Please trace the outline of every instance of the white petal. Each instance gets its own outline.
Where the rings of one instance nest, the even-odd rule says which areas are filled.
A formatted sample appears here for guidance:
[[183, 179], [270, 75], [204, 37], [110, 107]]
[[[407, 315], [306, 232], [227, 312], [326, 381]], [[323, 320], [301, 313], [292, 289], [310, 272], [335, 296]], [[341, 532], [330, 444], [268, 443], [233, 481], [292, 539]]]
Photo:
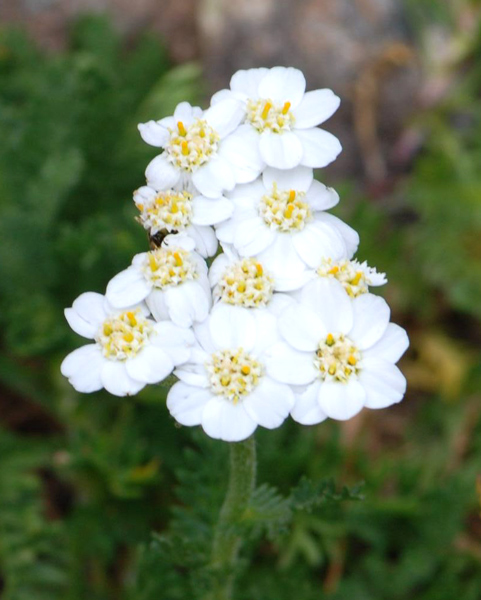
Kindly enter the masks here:
[[212, 106], [204, 112], [203, 117], [207, 122], [217, 132], [221, 139], [225, 138], [236, 129], [245, 115], [245, 108], [242, 102], [234, 98], [229, 98]]
[[296, 133], [287, 131], [282, 133], [274, 133], [269, 131], [265, 131], [260, 135], [259, 147], [261, 156], [267, 165], [280, 169], [291, 169], [299, 165], [303, 156], [303, 146]]
[[306, 390], [300, 394], [296, 395], [296, 402], [294, 407], [291, 412], [292, 418], [297, 422], [304, 425], [312, 425], [317, 424], [327, 419], [327, 416], [320, 407], [318, 399], [321, 382], [320, 380], [316, 380], [315, 382], [308, 386]]
[[361, 372], [359, 376], [359, 380], [366, 390], [366, 407], [373, 409], [385, 408], [401, 401], [406, 390], [406, 379], [398, 368], [390, 362], [384, 360], [371, 358], [364, 358]]
[[202, 195], [212, 198], [217, 198], [221, 196], [224, 190], [232, 190], [236, 184], [234, 172], [228, 161], [218, 155], [214, 156], [206, 163], [193, 173], [192, 178], [193, 183]]
[[173, 417], [181, 424], [187, 426], [201, 425], [203, 411], [208, 401], [213, 397], [210, 391], [187, 385], [182, 382], [177, 382], [170, 390], [167, 397], [167, 407]]
[[235, 93], [232, 92], [232, 90], [226, 89], [222, 89], [212, 95], [210, 105], [213, 106], [220, 102], [227, 100], [236, 99], [242, 99], [237, 97]]
[[248, 208], [252, 208], [257, 205], [259, 199], [266, 193], [266, 189], [261, 178], [254, 181], [240, 185], [237, 185], [227, 196], [235, 202], [239, 209], [244, 210]]
[[88, 322], [84, 319], [72, 308], [66, 308], [64, 312], [65, 317], [71, 328], [74, 331], [78, 334], [88, 339], [93, 339], [97, 332], [98, 326]]
[[256, 343], [252, 350], [252, 355], [262, 358], [263, 353], [269, 348], [280, 341], [281, 342], [277, 325], [277, 319], [267, 308], [250, 309], [242, 308], [253, 316], [256, 324]]
[[253, 256], [263, 251], [267, 248], [274, 242], [276, 235], [274, 231], [268, 228], [264, 222], [260, 217], [256, 216], [242, 221], [237, 226], [235, 231], [233, 243], [241, 256]]
[[181, 248], [189, 252], [193, 251], [195, 248], [195, 242], [192, 238], [186, 231], [182, 231], [174, 234], [169, 234], [163, 239], [162, 246], [169, 248]]
[[104, 295], [93, 292], [85, 292], [74, 301], [71, 309], [65, 309], [64, 313], [67, 320], [72, 329], [81, 336], [92, 339], [107, 316], [107, 306]]
[[103, 362], [103, 357], [98, 344], [89, 344], [75, 350], [66, 357], [63, 361], [60, 368], [62, 374], [69, 379], [70, 383], [78, 392], [85, 393], [90, 393], [100, 390], [103, 386], [100, 377], [100, 372]]
[[192, 223], [205, 226], [217, 224], [229, 218], [232, 214], [234, 210], [234, 205], [232, 201], [224, 197], [214, 199], [201, 196], [196, 196], [193, 201], [193, 210]]
[[[211, 334], [210, 327], [209, 318], [207, 320], [201, 323], [196, 323], [193, 328], [194, 332], [195, 338], [198, 342], [203, 350], [208, 354], [212, 354], [218, 349], [213, 342]], [[195, 348], [191, 354], [191, 360], [193, 360], [193, 356], [195, 352]]]
[[108, 392], [116, 396], [121, 396], [134, 395], [145, 387], [145, 383], [131, 378], [126, 371], [125, 361], [106, 360], [103, 364], [101, 372], [101, 378], [103, 386]]
[[293, 244], [301, 259], [311, 268], [317, 268], [323, 259], [333, 257], [344, 256], [346, 253], [346, 247], [343, 239], [340, 233], [334, 228], [328, 224], [316, 221], [307, 224], [305, 228], [301, 231], [292, 236]]
[[154, 325], [154, 329], [157, 335], [152, 337], [152, 344], [157, 347], [161, 348], [171, 359], [175, 366], [182, 364], [189, 360], [191, 355], [191, 348], [194, 346], [195, 340], [192, 330], [182, 327], [180, 327], [169, 321], [163, 321]]
[[352, 380], [346, 383], [336, 382], [323, 382], [320, 387], [318, 399], [321, 408], [329, 418], [339, 420], [346, 420], [351, 418], [360, 412], [364, 405], [366, 394], [363, 386], [357, 381]]
[[191, 281], [180, 285], [170, 287], [165, 290], [165, 301], [170, 317], [175, 324], [184, 327], [189, 327], [196, 321], [203, 321], [207, 317], [210, 307], [210, 295], [208, 298], [200, 285], [197, 282]]
[[136, 205], [136, 206], [149, 204], [153, 201], [157, 194], [156, 190], [154, 188], [147, 186], [142, 186], [136, 190], [133, 195], [133, 199]]
[[[203, 388], [209, 387], [210, 383], [204, 364], [195, 364], [190, 362], [183, 365], [174, 371], [174, 375], [180, 380], [186, 384], [192, 386]], [[208, 359], [208, 354], [202, 351], [205, 363]]]
[[286, 291], [299, 288], [305, 281], [306, 264], [300, 257], [295, 249], [290, 235], [281, 233], [276, 235], [274, 243], [261, 252], [257, 257], [262, 264], [266, 271], [270, 273], [275, 279], [276, 289], [280, 291]]
[[131, 306], [142, 301], [147, 297], [151, 290], [151, 286], [147, 281], [141, 270], [135, 267], [130, 267], [113, 277], [107, 285], [106, 296], [111, 305], [117, 308], [121, 308]]
[[251, 182], [258, 177], [265, 165], [260, 153], [259, 146], [260, 137], [258, 132], [249, 125], [242, 125], [222, 142], [219, 148], [219, 155], [229, 163], [234, 172], [236, 183], [241, 184]]
[[188, 228], [187, 233], [195, 242], [195, 249], [202, 257], [206, 258], [215, 255], [218, 247], [218, 242], [214, 230], [209, 226], [204, 226], [196, 225]]
[[305, 93], [301, 102], [293, 111], [295, 119], [295, 127], [301, 129], [312, 128], [322, 123], [332, 116], [338, 108], [340, 104], [340, 98], [333, 93], [331, 89], [320, 89]]
[[174, 364], [169, 356], [160, 348], [152, 345], [143, 348], [136, 356], [125, 361], [126, 370], [129, 376], [133, 379], [140, 382], [152, 384], [160, 382], [168, 376], [174, 370]]
[[325, 278], [317, 278], [306, 285], [300, 293], [301, 303], [311, 308], [319, 317], [328, 333], [347, 333], [351, 330], [353, 321], [353, 311], [351, 301], [348, 295], [342, 286], [337, 280]]
[[265, 357], [266, 370], [269, 376], [282, 383], [287, 383], [295, 385], [305, 385], [310, 383], [317, 377], [317, 372], [314, 366], [314, 353], [310, 352], [300, 352], [294, 349], [287, 344], [282, 342], [270, 348]]
[[290, 295], [283, 293], [274, 293], [267, 307], [270, 312], [277, 317], [291, 304], [295, 301]]
[[247, 414], [258, 424], [266, 428], [271, 429], [279, 427], [288, 416], [294, 405], [295, 399], [292, 390], [286, 385], [277, 382], [268, 377], [264, 376], [252, 393], [247, 396], [243, 402]]
[[168, 310], [166, 305], [165, 298], [165, 291], [158, 289], [154, 288], [146, 299], [146, 303], [152, 315], [156, 321], [162, 321], [170, 319]]
[[146, 123], [142, 123], [138, 125], [138, 128], [142, 138], [147, 144], [157, 147], [165, 147], [169, 140], [170, 134], [167, 128], [156, 121], [151, 120]]
[[297, 130], [296, 128], [295, 132], [299, 139], [303, 150], [303, 154], [301, 164], [307, 166], [314, 168], [324, 167], [333, 162], [342, 150], [342, 146], [337, 138], [331, 134], [319, 128], [311, 128], [313, 129]]
[[344, 241], [347, 255], [343, 256], [331, 256], [334, 260], [345, 258], [351, 258], [357, 250], [359, 243], [359, 235], [354, 229], [335, 216], [325, 212], [321, 212], [316, 214], [315, 215], [315, 221], [324, 223], [336, 229], [341, 235]]
[[372, 346], [364, 352], [364, 357], [371, 357], [385, 360], [392, 363], [396, 363], [401, 357], [409, 346], [409, 340], [406, 331], [401, 327], [393, 323], [389, 323], [382, 337]]
[[257, 99], [259, 96], [258, 90], [260, 81], [268, 72], [268, 68], [254, 68], [246, 70], [239, 70], [233, 75], [230, 81], [230, 86], [232, 91], [240, 93], [251, 99]]
[[225, 272], [228, 267], [232, 262], [226, 254], [222, 253], [214, 259], [209, 269], [209, 278], [210, 284], [213, 288], [217, 284]]
[[280, 332], [284, 339], [293, 347], [297, 350], [307, 352], [316, 352], [319, 342], [328, 334], [322, 322], [317, 315], [311, 308], [297, 303], [293, 303], [280, 315], [278, 323]]
[[385, 332], [390, 319], [390, 310], [384, 298], [368, 293], [357, 297], [352, 302], [354, 314], [354, 321], [352, 329], [349, 332], [349, 336], [356, 344], [362, 350], [369, 348], [379, 341]]
[[180, 178], [180, 173], [166, 158], [165, 154], [161, 154], [153, 159], [147, 166], [145, 173], [148, 184], [158, 190], [168, 189], [176, 185]]
[[188, 102], [185, 101], [178, 104], [174, 112], [173, 118], [176, 124], [179, 120], [186, 126], [190, 125], [193, 121], [201, 116], [203, 111], [200, 107], [191, 106]]
[[262, 176], [265, 187], [270, 191], [275, 183], [280, 190], [291, 190], [307, 192], [313, 182], [313, 170], [307, 167], [297, 167], [293, 169], [284, 170], [267, 167]]
[[216, 347], [220, 349], [231, 349], [242, 348], [248, 352], [255, 346], [257, 333], [256, 330], [256, 321], [249, 311], [244, 310], [240, 307], [223, 304], [217, 304], [212, 310], [209, 320], [209, 327], [213, 342]]
[[302, 99], [305, 91], [306, 83], [305, 78], [301, 71], [292, 67], [283, 67], [279, 66], [271, 69], [261, 80], [258, 87], [259, 97], [272, 100], [278, 104], [283, 104], [290, 101], [292, 110], [298, 106]]
[[318, 181], [314, 180], [306, 195], [306, 201], [308, 201], [311, 209], [316, 211], [327, 210], [337, 205], [339, 201], [339, 196], [336, 191], [332, 188], [327, 187]]
[[204, 430], [210, 437], [230, 442], [234, 442], [241, 441], [248, 438], [252, 434], [258, 425], [247, 413], [241, 401], [235, 405], [229, 401], [221, 397], [214, 397], [206, 405], [203, 411], [202, 418], [202, 426]]

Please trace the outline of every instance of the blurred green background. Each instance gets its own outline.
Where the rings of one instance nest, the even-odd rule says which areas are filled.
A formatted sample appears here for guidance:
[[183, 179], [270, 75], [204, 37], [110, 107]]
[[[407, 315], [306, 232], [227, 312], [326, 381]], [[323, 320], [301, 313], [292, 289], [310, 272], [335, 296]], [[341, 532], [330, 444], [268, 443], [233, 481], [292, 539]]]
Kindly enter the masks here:
[[[151, 387], [132, 399], [115, 399], [104, 392], [80, 397], [59, 374], [60, 361], [82, 342], [67, 326], [62, 313], [83, 290], [104, 291], [107, 281], [147, 247], [145, 234], [135, 222], [131, 192], [143, 182], [143, 171], [156, 150], [141, 143], [136, 123], [169, 114], [180, 100], [205, 103], [211, 89], [201, 70], [207, 64], [180, 61], [167, 38], [151, 33], [122, 34], [110, 16], [84, 15], [68, 21], [63, 47], [47, 50], [18, 24], [2, 23], [0, 27], [0, 598], [7, 600], [196, 600], [208, 585], [207, 563], [212, 530], [226, 488], [227, 445], [207, 439], [200, 431], [176, 427], [165, 406], [165, 388]], [[291, 515], [270, 487], [259, 500], [268, 526], [251, 526], [246, 537], [245, 562], [236, 599], [368, 600], [478, 600], [481, 596], [481, 523], [480, 519], [481, 433], [481, 33], [478, 2], [406, 2], [402, 26], [409, 35], [370, 57], [351, 91], [349, 129], [356, 133], [356, 145], [345, 150], [353, 159], [339, 171], [327, 169], [320, 176], [340, 190], [342, 202], [335, 212], [361, 233], [360, 258], [388, 274], [389, 284], [382, 292], [392, 307], [393, 319], [408, 330], [412, 346], [400, 365], [408, 379], [408, 393], [401, 405], [381, 411], [367, 411], [345, 424], [329, 422], [308, 428], [289, 422], [276, 431], [258, 431], [259, 481], [294, 497], [297, 508]], [[388, 155], [383, 149], [381, 113], [382, 89], [393, 71], [411, 68], [423, 92], [403, 115]], [[297, 485], [304, 475], [322, 482], [313, 492]], [[364, 482], [361, 501], [357, 483]]]

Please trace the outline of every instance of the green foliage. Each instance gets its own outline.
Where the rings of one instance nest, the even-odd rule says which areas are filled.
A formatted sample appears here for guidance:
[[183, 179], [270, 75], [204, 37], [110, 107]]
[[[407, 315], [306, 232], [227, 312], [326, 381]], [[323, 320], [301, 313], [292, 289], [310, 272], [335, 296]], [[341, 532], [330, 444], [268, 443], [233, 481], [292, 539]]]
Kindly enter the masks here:
[[[139, 140], [136, 123], [168, 114], [179, 100], [198, 101], [200, 75], [195, 64], [171, 68], [162, 47], [148, 35], [127, 50], [105, 18], [84, 18], [75, 25], [68, 51], [51, 56], [39, 51], [23, 34], [6, 29], [0, 33], [0, 329], [0, 595], [7, 600], [204, 600], [216, 575], [209, 566], [214, 531], [227, 486], [228, 449], [225, 444], [208, 439], [200, 430], [176, 427], [165, 407], [166, 390], [173, 380], [148, 388], [133, 399], [115, 399], [102, 392], [80, 398], [58, 374], [60, 359], [80, 342], [64, 323], [62, 311], [83, 290], [103, 291], [109, 278], [130, 263], [132, 255], [147, 248], [145, 235], [135, 222], [131, 191], [143, 183], [143, 169], [156, 151]], [[361, 233], [360, 256], [387, 273], [391, 283], [385, 290], [396, 320], [408, 327], [414, 349], [401, 366], [409, 378], [408, 397], [399, 407], [364, 415], [363, 420], [342, 425], [329, 422], [308, 429], [289, 422], [276, 431], [258, 431], [259, 483], [248, 507], [234, 525], [243, 539], [235, 599], [370, 600], [476, 600], [481, 597], [479, 504], [475, 484], [481, 462], [481, 411], [479, 358], [481, 185], [480, 36], [478, 31], [464, 45], [456, 87], [437, 105], [426, 109], [408, 125], [423, 137], [422, 150], [391, 192], [374, 201], [348, 181], [339, 213]], [[440, 27], [454, 27], [456, 5], [426, 0], [408, 3], [421, 37], [433, 18]]]

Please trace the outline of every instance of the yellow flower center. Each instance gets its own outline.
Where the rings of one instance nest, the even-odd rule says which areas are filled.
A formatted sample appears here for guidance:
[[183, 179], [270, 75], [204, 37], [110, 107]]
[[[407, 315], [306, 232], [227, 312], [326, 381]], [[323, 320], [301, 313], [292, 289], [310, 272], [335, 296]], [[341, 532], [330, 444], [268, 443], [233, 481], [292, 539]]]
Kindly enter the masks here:
[[345, 383], [353, 376], [357, 375], [360, 370], [359, 363], [362, 357], [361, 353], [350, 339], [342, 334], [335, 334], [329, 333], [324, 340], [320, 342], [314, 358], [314, 365], [319, 370], [321, 379], [329, 381], [337, 381]]
[[259, 214], [270, 228], [286, 232], [299, 231], [303, 229], [312, 216], [311, 210], [307, 202], [304, 202], [305, 192], [290, 190], [279, 191], [274, 182], [272, 192], [263, 196], [259, 205]]
[[230, 304], [243, 306], [248, 308], [263, 307], [267, 305], [272, 297], [274, 288], [274, 281], [269, 275], [265, 273], [261, 264], [254, 258], [245, 258], [227, 268], [217, 285], [215, 293], [220, 297], [221, 301]]
[[321, 264], [317, 270], [317, 274], [322, 277], [331, 277], [337, 279], [343, 286], [351, 298], [354, 298], [369, 291], [368, 286], [373, 284], [372, 278], [375, 277], [380, 281], [385, 280], [384, 274], [377, 273], [376, 269], [368, 267], [366, 263], [361, 264], [356, 260], [346, 260], [334, 261], [331, 258], [323, 259]]
[[170, 139], [165, 148], [167, 158], [171, 164], [180, 169], [187, 172], [192, 172], [210, 160], [211, 157], [216, 154], [220, 137], [216, 131], [204, 119], [196, 119], [191, 125], [185, 126], [181, 121], [177, 122], [176, 128], [170, 130]]
[[254, 100], [248, 99], [247, 104], [246, 120], [258, 131], [262, 132], [266, 130], [276, 133], [282, 133], [285, 131], [290, 131], [295, 122], [295, 118], [290, 108], [290, 102], [286, 102], [282, 105], [275, 104], [273, 101], [264, 99]]
[[142, 268], [145, 278], [152, 282], [153, 286], [160, 289], [181, 284], [186, 281], [196, 279], [198, 275], [196, 264], [189, 253], [185, 250], [180, 248], [166, 248], [162, 247], [148, 253]]
[[146, 230], [149, 230], [151, 235], [154, 235], [160, 231], [166, 231], [168, 232], [185, 230], [191, 223], [193, 209], [192, 204], [193, 195], [186, 191], [181, 191], [170, 190], [160, 192], [149, 201], [142, 204], [136, 204], [140, 212], [138, 220]]
[[141, 315], [139, 310], [134, 311], [126, 311], [105, 320], [96, 337], [96, 341], [101, 345], [103, 356], [109, 359], [122, 361], [135, 356], [148, 341], [150, 335], [153, 331], [153, 322]]
[[257, 385], [262, 374], [262, 367], [260, 363], [254, 359], [241, 348], [234, 350], [224, 350], [213, 353], [206, 365], [206, 367], [209, 377], [211, 390], [217, 395], [221, 395], [235, 404], [245, 396], [252, 392]]

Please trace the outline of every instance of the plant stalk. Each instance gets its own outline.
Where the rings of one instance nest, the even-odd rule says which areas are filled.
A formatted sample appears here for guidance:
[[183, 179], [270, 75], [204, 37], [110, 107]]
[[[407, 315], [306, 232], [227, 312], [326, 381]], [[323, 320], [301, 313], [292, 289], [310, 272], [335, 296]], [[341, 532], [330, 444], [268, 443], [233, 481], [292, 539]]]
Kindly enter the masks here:
[[227, 493], [219, 515], [219, 520], [214, 535], [211, 563], [212, 568], [216, 575], [216, 582], [212, 594], [209, 598], [213, 600], [231, 600], [232, 596], [234, 577], [234, 571], [242, 541], [241, 537], [236, 527], [247, 507], [255, 488], [256, 472], [256, 451], [254, 435], [246, 440], [230, 444], [230, 472]]

